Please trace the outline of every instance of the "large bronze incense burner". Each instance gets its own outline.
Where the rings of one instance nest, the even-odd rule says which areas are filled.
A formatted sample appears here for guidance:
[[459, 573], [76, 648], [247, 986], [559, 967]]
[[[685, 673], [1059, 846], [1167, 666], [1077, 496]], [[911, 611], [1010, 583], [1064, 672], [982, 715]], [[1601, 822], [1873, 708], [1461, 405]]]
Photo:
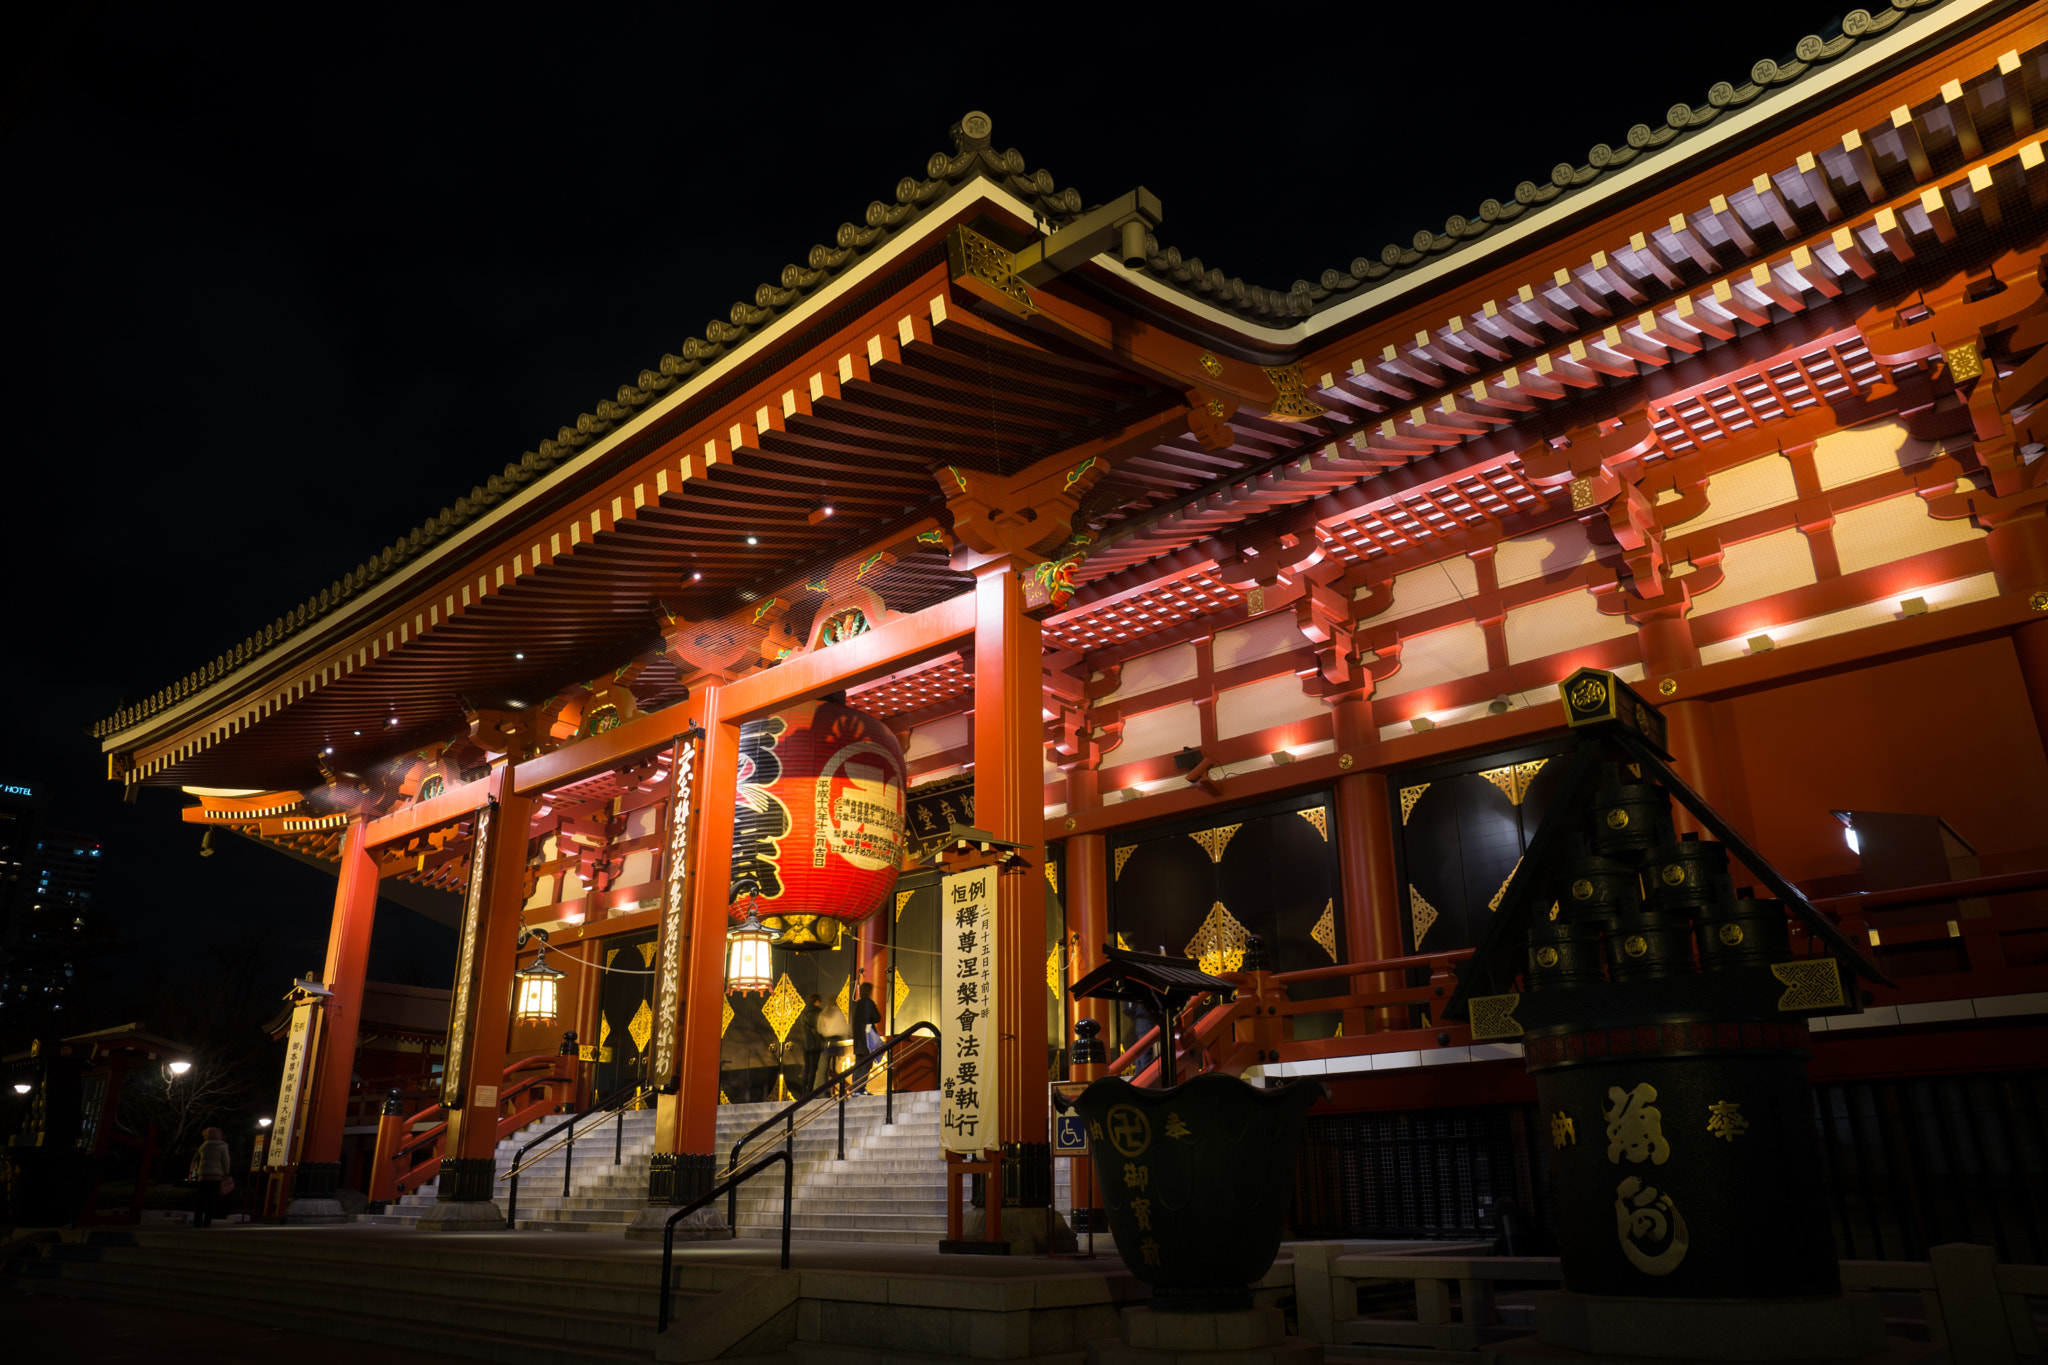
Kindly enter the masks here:
[[1205, 993], [1227, 996], [1231, 983], [1204, 974], [1192, 959], [1140, 953], [1105, 946], [1105, 962], [1071, 987], [1073, 997], [1136, 1001], [1161, 1022], [1158, 1048], [1163, 1086], [1146, 1089], [1114, 1076], [1095, 1081], [1072, 1102], [1086, 1123], [1100, 1195], [1119, 1254], [1134, 1276], [1153, 1287], [1152, 1311], [1170, 1313], [1233, 1312], [1252, 1308], [1251, 1285], [1270, 1271], [1278, 1252], [1293, 1191], [1295, 1156], [1309, 1108], [1327, 1093], [1319, 1081], [1300, 1081], [1269, 1091], [1213, 1071], [1173, 1085], [1177, 1048], [1173, 1022], [1184, 1004]]
[[[1784, 1355], [1850, 1356], [1883, 1344], [1873, 1305], [1844, 1312], [1806, 1068], [1811, 1053], [1807, 1017], [1858, 1010], [1853, 975], [1883, 980], [1851, 943], [1668, 767], [1661, 716], [1613, 675], [1584, 670], [1561, 685], [1577, 741], [1564, 779], [1446, 1015], [1470, 1020], [1474, 1039], [1519, 1041], [1541, 1102], [1566, 1293], [1539, 1308], [1539, 1332], [1548, 1343], [1586, 1349], [1606, 1304], [1643, 1300], [1724, 1301], [1714, 1312], [1790, 1311], [1790, 1300], [1809, 1300], [1836, 1325], [1785, 1345]], [[1675, 832], [1674, 798], [1712, 838]], [[1773, 894], [1763, 899], [1736, 885], [1732, 861]]]

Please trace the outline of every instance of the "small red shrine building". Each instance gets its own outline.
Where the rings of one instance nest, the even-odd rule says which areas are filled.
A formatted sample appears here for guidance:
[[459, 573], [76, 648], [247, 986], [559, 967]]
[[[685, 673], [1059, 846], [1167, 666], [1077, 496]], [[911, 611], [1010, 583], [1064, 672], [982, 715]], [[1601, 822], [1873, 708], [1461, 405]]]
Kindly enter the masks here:
[[[458, 896], [462, 922], [446, 1045], [443, 1199], [487, 1199], [499, 1133], [580, 1080], [552, 1070], [562, 1028], [576, 1027], [595, 1064], [625, 1036], [661, 1110], [652, 1202], [681, 1201], [683, 1156], [711, 1152], [730, 1005], [722, 988], [743, 724], [836, 693], [900, 738], [910, 773], [911, 850], [890, 916], [915, 914], [942, 809], [1026, 849], [1031, 875], [1000, 878], [1002, 1143], [1046, 1142], [1045, 1082], [1073, 1013], [1059, 992], [1118, 938], [1237, 966], [1257, 933], [1296, 980], [1286, 1034], [1255, 1060], [1211, 1037], [1212, 1060], [1331, 1079], [1304, 1182], [1304, 1226], [1379, 1226], [1340, 1167], [1379, 1142], [1456, 1145], [1495, 1123], [1518, 1161], [1535, 1149], [1516, 1052], [1430, 1015], [1518, 864], [1564, 723], [1554, 684], [1582, 666], [1612, 669], [1664, 708], [1677, 769], [1899, 981], [1817, 1042], [1814, 1068], [1845, 1183], [1912, 1156], [1897, 1119], [1914, 1078], [2002, 1095], [1967, 1124], [2032, 1123], [2048, 996], [2048, 425], [2048, 310], [2043, 301], [2048, 20], [2030, 6], [1951, 0], [1853, 14], [1847, 24], [1487, 201], [1305, 281], [1258, 287], [1171, 244], [1163, 204], [1135, 184], [1097, 205], [996, 142], [985, 114], [962, 117], [946, 150], [680, 347], [306, 601], [96, 730], [113, 781], [206, 789], [184, 815], [328, 861], [339, 870], [320, 1026], [290, 1155], [311, 1189], [339, 1162], [376, 888], [393, 878]], [[511, 1024], [521, 928], [548, 928], [568, 1003], [554, 1025]], [[927, 1016], [929, 989], [867, 933], [858, 954], [901, 1021]], [[605, 964], [645, 969], [645, 992], [607, 1005]]]

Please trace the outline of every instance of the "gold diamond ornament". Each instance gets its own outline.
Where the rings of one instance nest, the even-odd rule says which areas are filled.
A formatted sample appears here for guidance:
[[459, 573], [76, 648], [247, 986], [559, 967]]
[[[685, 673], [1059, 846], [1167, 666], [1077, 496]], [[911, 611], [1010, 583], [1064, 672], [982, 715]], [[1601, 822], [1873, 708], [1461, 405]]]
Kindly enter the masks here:
[[773, 1031], [779, 1044], [784, 1042], [806, 1004], [802, 996], [786, 971], [762, 1005], [762, 1013]]
[[1210, 975], [1238, 971], [1242, 966], [1249, 932], [1219, 901], [1214, 903], [1210, 912], [1184, 949], [1184, 955], [1197, 959], [1201, 970]]
[[653, 1030], [653, 1012], [648, 1000], [642, 999], [637, 1010], [627, 1025], [627, 1031], [634, 1043], [636, 1052], [644, 1052]]

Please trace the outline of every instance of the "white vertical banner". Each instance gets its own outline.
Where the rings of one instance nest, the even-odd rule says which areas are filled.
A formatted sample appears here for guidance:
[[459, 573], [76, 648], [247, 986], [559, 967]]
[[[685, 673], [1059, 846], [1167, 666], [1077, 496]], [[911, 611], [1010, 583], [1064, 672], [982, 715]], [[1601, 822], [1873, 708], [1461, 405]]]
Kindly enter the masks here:
[[280, 1168], [290, 1165], [297, 1155], [296, 1127], [311, 1059], [313, 1017], [320, 1003], [309, 998], [294, 1006], [271, 1135], [272, 1139], [266, 1160], [270, 1167]]
[[941, 1135], [944, 1150], [977, 1155], [999, 1145], [997, 1059], [996, 869], [991, 867], [945, 877], [941, 882], [939, 999], [936, 1012], [942, 1022], [940, 1055]]

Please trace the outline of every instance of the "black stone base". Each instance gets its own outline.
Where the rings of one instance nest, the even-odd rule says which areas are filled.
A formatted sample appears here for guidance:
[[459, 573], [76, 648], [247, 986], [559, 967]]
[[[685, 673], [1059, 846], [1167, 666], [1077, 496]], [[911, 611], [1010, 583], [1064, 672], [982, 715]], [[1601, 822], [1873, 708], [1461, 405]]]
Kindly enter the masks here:
[[479, 1158], [447, 1158], [442, 1161], [436, 1200], [447, 1202], [490, 1202], [494, 1194], [495, 1172], [495, 1157]]
[[942, 1240], [938, 1245], [938, 1250], [942, 1254], [999, 1255], [1010, 1255], [1011, 1247], [1007, 1241], [964, 1240], [960, 1241]]
[[1150, 1307], [1154, 1313], [1219, 1313], [1248, 1311], [1254, 1306], [1250, 1287], [1168, 1287], [1154, 1284]]
[[716, 1154], [676, 1153], [657, 1153], [650, 1160], [648, 1202], [650, 1206], [681, 1207], [694, 1202], [710, 1192], [718, 1166]]
[[1050, 1144], [1045, 1143], [1003, 1143], [1002, 1151], [1003, 1208], [1049, 1208], [1052, 1202], [1053, 1172]]
[[293, 1199], [333, 1199], [340, 1183], [342, 1167], [339, 1163], [324, 1163], [302, 1162], [297, 1166], [292, 1191]]

